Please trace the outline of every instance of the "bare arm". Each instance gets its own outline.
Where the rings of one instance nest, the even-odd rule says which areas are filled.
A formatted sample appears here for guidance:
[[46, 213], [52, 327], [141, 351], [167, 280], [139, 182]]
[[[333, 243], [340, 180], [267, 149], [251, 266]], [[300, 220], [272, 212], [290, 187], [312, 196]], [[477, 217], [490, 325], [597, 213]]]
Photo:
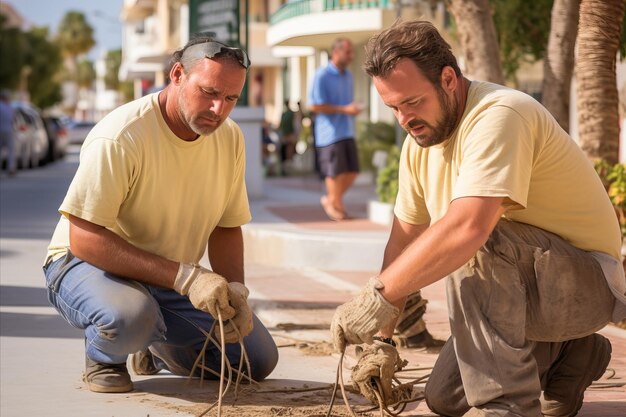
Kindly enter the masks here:
[[145, 251], [134, 246], [106, 228], [74, 216], [70, 215], [70, 250], [75, 256], [101, 269], [117, 276], [124, 277], [152, 285], [168, 288], [172, 288], [178, 271], [179, 263]]
[[467, 262], [487, 240], [490, 234], [505, 211], [502, 205], [503, 197], [465, 197], [453, 201], [444, 217], [429, 227], [415, 240], [381, 273], [380, 278], [385, 286], [380, 293], [390, 302], [396, 304], [409, 294], [437, 281], [453, 272]]
[[352, 116], [357, 116], [363, 109], [357, 103], [353, 102], [347, 105], [318, 104], [309, 106], [309, 110], [316, 113], [325, 113], [329, 114], [336, 113], [344, 114]]
[[[392, 227], [389, 239], [386, 246], [381, 271], [385, 271], [400, 255], [410, 243], [420, 236], [428, 227], [428, 224], [420, 225], [413, 225], [405, 222], [394, 216]], [[379, 332], [385, 337], [391, 337], [395, 328], [396, 322], [395, 320]], [[408, 292], [397, 301], [393, 303], [401, 312], [403, 310]]]
[[210, 237], [209, 240], [208, 252], [212, 270], [226, 278], [230, 282], [239, 282], [244, 283], [243, 250], [243, 240], [241, 227], [228, 228], [216, 227]]
[[412, 225], [401, 220], [394, 216], [392, 227], [389, 239], [386, 246], [381, 271], [386, 270], [388, 266], [392, 264], [395, 260], [410, 243], [417, 238], [428, 228], [428, 224], [420, 225]]

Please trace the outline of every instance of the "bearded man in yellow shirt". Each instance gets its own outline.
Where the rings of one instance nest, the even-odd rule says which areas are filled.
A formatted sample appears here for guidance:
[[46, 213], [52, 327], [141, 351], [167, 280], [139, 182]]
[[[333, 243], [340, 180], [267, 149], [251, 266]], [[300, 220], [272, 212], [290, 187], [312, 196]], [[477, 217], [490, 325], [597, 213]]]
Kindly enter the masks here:
[[443, 348], [426, 387], [426, 402], [435, 413], [448, 416], [573, 416], [581, 408], [585, 389], [603, 374], [610, 360], [611, 342], [595, 332], [611, 321], [626, 317], [626, 284], [621, 259], [621, 234], [611, 203], [589, 160], [545, 108], [525, 94], [494, 84], [465, 79], [448, 45], [430, 22], [411, 21], [397, 24], [369, 40], [364, 67], [382, 99], [409, 134], [402, 148], [399, 175], [400, 185], [393, 226], [385, 252], [383, 269], [355, 299], [337, 308], [331, 328], [337, 349], [345, 348], [346, 343], [390, 343], [395, 321], [407, 295], [447, 276], [447, 291], [451, 336]]
[[[251, 220], [244, 179], [245, 164], [244, 139], [240, 128], [228, 117], [241, 93], [250, 63], [245, 50], [230, 47], [205, 37], [197, 37], [173, 54], [169, 85], [163, 90], [119, 107], [97, 124], [89, 134], [81, 149], [79, 167], [59, 210], [62, 215], [51, 241], [44, 267], [50, 301], [70, 324], [85, 330], [86, 368], [84, 379], [89, 389], [96, 392], [125, 392], [134, 389], [125, 363], [130, 353], [139, 352], [131, 362], [137, 374], [150, 374], [166, 369], [177, 375], [188, 375], [206, 339], [204, 335], [220, 315], [225, 322], [226, 353], [233, 367], [237, 367], [240, 359], [239, 338], [243, 336], [254, 380], [266, 377], [277, 364], [277, 349], [268, 331], [253, 314], [247, 303], [248, 291], [244, 284], [242, 225]], [[214, 345], [207, 348], [208, 367], [220, 372], [220, 353]], [[207, 247], [211, 270], [198, 265]]]

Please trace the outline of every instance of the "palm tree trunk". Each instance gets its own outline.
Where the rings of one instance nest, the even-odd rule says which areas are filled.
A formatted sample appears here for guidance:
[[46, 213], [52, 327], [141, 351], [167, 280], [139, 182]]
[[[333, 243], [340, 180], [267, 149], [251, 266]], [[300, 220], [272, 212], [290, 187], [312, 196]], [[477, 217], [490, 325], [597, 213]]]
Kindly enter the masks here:
[[466, 72], [468, 76], [474, 79], [504, 84], [504, 78], [501, 66], [498, 43], [495, 29], [488, 0], [446, 0], [447, 7], [454, 17], [458, 30], [461, 45], [467, 66]]
[[544, 76], [542, 88], [542, 103], [551, 113], [565, 131], [569, 131], [569, 113], [571, 78], [573, 74], [575, 45], [578, 27], [579, 0], [555, 0], [552, 9], [550, 34], [544, 62]]
[[602, 158], [613, 164], [618, 161], [619, 141], [618, 96], [616, 84], [616, 58], [620, 40], [625, 7], [624, 0], [581, 0], [578, 40], [578, 55], [576, 63], [577, 93], [577, 103], [580, 144], [584, 152], [591, 158]]

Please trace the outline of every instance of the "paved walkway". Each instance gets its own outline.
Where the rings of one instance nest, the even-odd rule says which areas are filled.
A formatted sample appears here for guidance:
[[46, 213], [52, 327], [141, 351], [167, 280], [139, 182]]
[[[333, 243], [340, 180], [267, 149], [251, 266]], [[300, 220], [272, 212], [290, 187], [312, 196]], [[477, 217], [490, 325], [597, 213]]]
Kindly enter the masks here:
[[[284, 416], [325, 415], [331, 392], [323, 389], [334, 380], [339, 356], [329, 353], [329, 323], [336, 306], [352, 297], [378, 268], [388, 232], [386, 227], [373, 224], [365, 219], [365, 202], [374, 196], [373, 187], [367, 180], [348, 193], [348, 208], [357, 219], [339, 223], [328, 221], [318, 203], [322, 184], [312, 179], [279, 179], [266, 180], [266, 198], [252, 202], [254, 222], [245, 229], [247, 244], [247, 283], [251, 290], [251, 303], [263, 322], [269, 327], [279, 345], [280, 359], [278, 367], [260, 387], [265, 391], [277, 390], [281, 392], [261, 394], [248, 392], [239, 396], [236, 407], [224, 407], [225, 415], [255, 416], [266, 415]], [[83, 350], [81, 332], [68, 326], [47, 303], [37, 257], [33, 262], [32, 253], [43, 254], [47, 240], [6, 239], [2, 240], [0, 311], [2, 316], [0, 359], [1, 366], [0, 417], [35, 415], [74, 417], [82, 416], [182, 416], [199, 415], [215, 398], [216, 384], [191, 382], [164, 373], [148, 377], [135, 377], [135, 392], [115, 395], [95, 394], [85, 390], [81, 381]], [[626, 413], [626, 387], [588, 390], [580, 416], [624, 417]], [[426, 318], [431, 334], [444, 340], [449, 334], [443, 283], [439, 282], [423, 290], [429, 301]], [[614, 353], [609, 367], [615, 370], [614, 378], [603, 382], [626, 381], [626, 331], [608, 325], [600, 332], [611, 339]], [[410, 368], [430, 368], [437, 356], [424, 351], [401, 350], [401, 355], [408, 360]], [[423, 403], [414, 403], [405, 409], [404, 416], [433, 416]], [[357, 396], [349, 396], [353, 405], [365, 404]], [[426, 369], [412, 371], [409, 376], [426, 374]], [[346, 359], [346, 367], [354, 362], [352, 352]], [[347, 415], [337, 405], [335, 415]], [[295, 389], [317, 389], [321, 390], [300, 392]], [[348, 383], [350, 373], [346, 371], [344, 377]], [[338, 396], [336, 404], [343, 403]]]

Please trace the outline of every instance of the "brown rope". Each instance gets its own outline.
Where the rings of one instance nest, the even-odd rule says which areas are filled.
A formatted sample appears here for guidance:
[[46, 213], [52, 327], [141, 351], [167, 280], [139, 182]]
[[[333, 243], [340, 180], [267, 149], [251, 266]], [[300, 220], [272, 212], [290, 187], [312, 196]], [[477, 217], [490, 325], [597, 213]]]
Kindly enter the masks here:
[[[379, 379], [374, 377], [372, 383], [373, 392], [377, 399], [378, 405], [357, 411], [358, 414], [373, 411], [379, 409], [381, 417], [387, 415], [395, 417], [402, 413], [409, 403], [423, 400], [425, 396], [419, 395], [408, 398], [402, 398], [393, 404], [387, 405], [384, 400]], [[343, 399], [346, 406], [351, 416], [356, 417], [355, 412], [349, 403], [346, 393], [345, 395], [346, 388], [343, 381], [343, 376], [342, 372], [345, 353], [345, 347], [340, 356], [334, 386], [326, 417], [330, 417], [336, 396], [337, 386], [341, 388]], [[407, 378], [398, 376], [393, 378], [397, 385], [392, 387], [392, 391], [408, 391], [408, 387], [412, 387], [417, 384], [425, 382], [431, 374], [427, 374], [418, 378], [415, 378], [406, 383], [401, 383], [400, 378]], [[408, 368], [403, 371], [407, 371], [424, 370], [429, 370], [433, 367], [425, 368]], [[395, 373], [404, 372], [400, 370]]]

